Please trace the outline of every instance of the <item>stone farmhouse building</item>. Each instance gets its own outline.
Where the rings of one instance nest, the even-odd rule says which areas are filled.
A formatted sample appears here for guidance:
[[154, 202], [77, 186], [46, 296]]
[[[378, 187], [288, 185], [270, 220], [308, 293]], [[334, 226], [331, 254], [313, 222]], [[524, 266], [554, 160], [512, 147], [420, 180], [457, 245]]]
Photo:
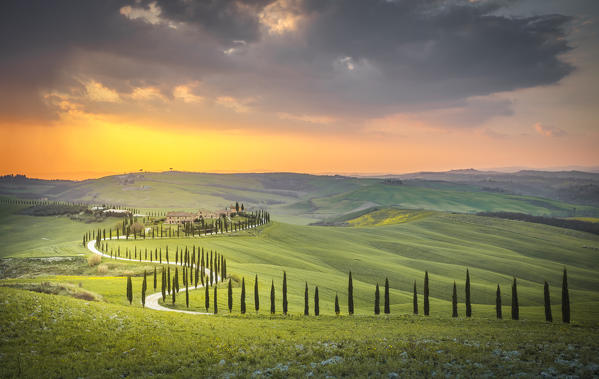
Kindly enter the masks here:
[[166, 215], [166, 219], [165, 223], [168, 224], [180, 224], [188, 222], [192, 222], [198, 217], [197, 213], [187, 212], [168, 212]]
[[205, 218], [203, 219], [212, 218], [216, 218], [220, 216], [216, 213], [204, 210], [201, 210], [197, 212], [188, 212], [174, 211], [166, 213], [166, 219], [165, 224], [182, 224], [188, 222], [192, 222], [200, 218]]

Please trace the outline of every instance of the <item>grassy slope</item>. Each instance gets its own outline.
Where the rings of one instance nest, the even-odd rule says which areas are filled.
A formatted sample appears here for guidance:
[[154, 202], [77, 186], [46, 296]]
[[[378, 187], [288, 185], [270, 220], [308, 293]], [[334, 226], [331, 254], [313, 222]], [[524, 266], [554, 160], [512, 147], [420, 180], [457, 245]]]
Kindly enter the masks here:
[[[46, 276], [30, 279], [4, 280], [7, 284], [44, 282], [69, 283], [100, 295], [108, 303], [99, 303], [0, 287], [0, 332], [4, 342], [0, 344], [0, 377], [16, 375], [35, 377], [150, 375], [250, 375], [258, 370], [278, 375], [382, 375], [393, 372], [408, 376], [438, 373], [475, 376], [525, 373], [536, 376], [552, 367], [560, 374], [599, 375], [597, 323], [599, 319], [598, 278], [599, 236], [546, 226], [513, 221], [432, 212], [404, 223], [372, 227], [343, 228], [298, 226], [277, 223], [238, 235], [176, 240], [121, 242], [121, 246], [156, 247], [194, 245], [222, 252], [228, 259], [229, 272], [246, 278], [248, 312], [253, 313], [253, 275], [260, 272], [261, 316], [239, 316], [239, 285], [236, 281], [233, 317], [226, 312], [226, 289], [219, 288], [219, 317], [205, 317], [141, 310], [139, 293], [142, 277], [133, 277], [134, 305], [126, 305], [124, 277], [75, 276]], [[563, 264], [569, 269], [574, 326], [542, 324], [542, 280], [546, 278], [552, 285], [554, 319], [559, 320], [559, 286]], [[463, 316], [463, 282], [465, 267], [470, 266], [473, 285], [474, 319], [451, 320], [448, 300], [453, 279], [458, 279], [460, 312]], [[512, 275], [518, 275], [522, 318], [529, 321], [495, 321], [493, 308], [495, 284], [502, 283], [505, 318], [509, 318], [509, 287]], [[432, 317], [407, 316], [411, 311], [411, 280], [418, 280], [422, 313], [421, 274], [427, 268], [431, 274]], [[372, 313], [373, 282], [384, 280], [384, 275], [391, 278], [392, 318], [364, 316]], [[288, 270], [290, 317], [267, 316], [269, 279], [274, 278], [277, 290], [277, 310], [280, 314], [281, 270]], [[334, 292], [339, 291], [342, 313], [346, 313], [347, 270], [353, 269], [358, 317], [332, 317]], [[311, 298], [314, 284], [320, 285], [321, 318], [302, 318], [304, 280], [309, 281]], [[85, 252], [79, 241], [80, 231], [59, 228], [53, 231], [66, 251], [80, 254]], [[4, 252], [31, 255], [51, 252], [28, 246], [27, 233], [22, 232]], [[50, 230], [47, 218], [3, 215], [14, 228], [34, 222], [40, 230]], [[143, 268], [152, 271], [152, 264], [114, 263], [118, 276], [128, 267], [138, 276]], [[192, 309], [203, 310], [203, 290], [190, 292]], [[343, 358], [343, 364], [320, 364], [335, 355]], [[184, 308], [184, 292], [178, 293], [176, 307]], [[372, 218], [375, 224], [386, 224], [384, 214]], [[148, 292], [154, 292], [150, 274]], [[92, 274], [94, 269], [82, 269], [81, 273]]]
[[[525, 213], [536, 215], [563, 216], [571, 216], [572, 209], [576, 207], [577, 214], [596, 214], [597, 208], [585, 206], [575, 206], [562, 202], [540, 198], [493, 193], [475, 190], [474, 187], [440, 182], [434, 183], [417, 183], [401, 185], [388, 185], [380, 183], [361, 188], [356, 190], [321, 198], [312, 199], [309, 203], [312, 208], [312, 212], [323, 218], [333, 217], [341, 213], [351, 212], [365, 207], [394, 205], [403, 208], [472, 213], [484, 211], [507, 211]], [[300, 208], [308, 206], [301, 203]]]
[[92, 223], [88, 224], [70, 219], [66, 216], [56, 216], [38, 217], [14, 214], [23, 206], [0, 205], [0, 257], [41, 257], [81, 255], [83, 252], [74, 241], [79, 241], [85, 232], [92, 229], [112, 227], [119, 221], [115, 218], [109, 218], [100, 223]]
[[[343, 310], [346, 304], [347, 272], [353, 270], [357, 312], [365, 314], [371, 313], [373, 290], [375, 282], [383, 283], [386, 276], [390, 277], [392, 308], [399, 312], [409, 312], [411, 308], [411, 292], [414, 279], [421, 292], [424, 269], [430, 272], [434, 313], [449, 314], [451, 289], [454, 280], [458, 280], [459, 302], [463, 302], [463, 283], [466, 267], [471, 269], [473, 302], [480, 305], [474, 308], [488, 316], [493, 315], [494, 293], [497, 283], [502, 286], [505, 305], [509, 304], [512, 276], [518, 277], [521, 306], [542, 307], [542, 281], [550, 281], [554, 302], [558, 303], [560, 297], [561, 271], [565, 265], [568, 269], [575, 318], [594, 321], [599, 320], [599, 236], [541, 225], [473, 216], [438, 213], [406, 223], [376, 227], [348, 228], [297, 226], [275, 223], [260, 230], [236, 236], [154, 241], [118, 242], [123, 247], [153, 248], [161, 247], [164, 251], [168, 243], [170, 252], [179, 247], [195, 245], [220, 251], [228, 258], [228, 272], [246, 277], [249, 294], [255, 273], [259, 274], [263, 308], [267, 300], [270, 281], [274, 280], [279, 294], [283, 269], [288, 273], [291, 311], [299, 312], [303, 311], [303, 293], [305, 281], [309, 284], [311, 294], [315, 285], [319, 285], [322, 308], [326, 314], [331, 312], [335, 292], [339, 293]], [[203, 304], [203, 291], [192, 295], [193, 302], [201, 309]], [[248, 294], [248, 308], [252, 307], [253, 299]], [[536, 318], [543, 315], [535, 309]]]
[[220, 316], [206, 317], [150, 311], [121, 305], [97, 303], [0, 287], [0, 329], [3, 339], [0, 349], [0, 376], [44, 377], [207, 376], [235, 376], [248, 377], [254, 374], [300, 377], [310, 373], [317, 376], [386, 376], [392, 372], [405, 376], [425, 376], [435, 372], [444, 376], [505, 376], [518, 374], [537, 375], [541, 373], [599, 375], [597, 329], [520, 321], [454, 320], [408, 316], [372, 317], [259, 317]]

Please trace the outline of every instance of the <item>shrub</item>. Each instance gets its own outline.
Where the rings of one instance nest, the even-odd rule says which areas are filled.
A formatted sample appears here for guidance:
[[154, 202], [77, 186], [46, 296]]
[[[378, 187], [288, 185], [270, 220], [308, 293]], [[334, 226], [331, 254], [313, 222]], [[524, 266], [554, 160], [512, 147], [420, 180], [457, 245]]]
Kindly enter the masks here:
[[100, 264], [97, 268], [97, 272], [103, 274], [108, 272], [109, 270], [108, 266], [105, 264]]
[[92, 254], [94, 255], [89, 256], [87, 260], [88, 261], [88, 265], [91, 267], [99, 265], [101, 263], [102, 259], [100, 255]]

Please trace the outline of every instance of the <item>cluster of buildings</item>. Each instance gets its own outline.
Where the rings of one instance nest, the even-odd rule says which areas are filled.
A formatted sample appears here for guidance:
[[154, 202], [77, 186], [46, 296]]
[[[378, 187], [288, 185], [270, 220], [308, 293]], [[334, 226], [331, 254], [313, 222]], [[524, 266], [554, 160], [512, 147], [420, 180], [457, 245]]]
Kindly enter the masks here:
[[202, 218], [204, 219], [211, 218], [218, 218], [222, 216], [231, 216], [237, 213], [235, 206], [230, 206], [222, 211], [216, 212], [201, 210], [194, 212], [172, 211], [167, 213], [166, 216], [165, 224], [181, 224], [189, 222], [193, 222]]

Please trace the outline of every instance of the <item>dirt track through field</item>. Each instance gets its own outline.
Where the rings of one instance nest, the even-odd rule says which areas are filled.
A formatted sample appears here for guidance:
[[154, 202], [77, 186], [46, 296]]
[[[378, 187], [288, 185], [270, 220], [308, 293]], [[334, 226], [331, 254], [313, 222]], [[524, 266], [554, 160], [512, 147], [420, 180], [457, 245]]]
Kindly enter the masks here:
[[[162, 296], [161, 292], [146, 295], [145, 307], [151, 309], [161, 311], [166, 311], [202, 315], [211, 315], [214, 313], [181, 310], [168, 308], [159, 304], [159, 300]], [[93, 253], [105, 257], [113, 259], [136, 262], [159, 263], [155, 261], [142, 260], [117, 257], [113, 257], [98, 250], [95, 245], [96, 240], [92, 240], [87, 243], [87, 248]], [[205, 287], [201, 284], [196, 287], [190, 287], [189, 291]], [[170, 262], [167, 264], [182, 266], [182, 263], [176, 263]], [[220, 278], [217, 273], [214, 273], [217, 283]], [[210, 270], [206, 268], [205, 271], [206, 275], [210, 275]], [[119, 239], [126, 239], [126, 236], [120, 236]], [[112, 240], [117, 240], [116, 236], [109, 239]], [[249, 228], [241, 229], [242, 231]]]

